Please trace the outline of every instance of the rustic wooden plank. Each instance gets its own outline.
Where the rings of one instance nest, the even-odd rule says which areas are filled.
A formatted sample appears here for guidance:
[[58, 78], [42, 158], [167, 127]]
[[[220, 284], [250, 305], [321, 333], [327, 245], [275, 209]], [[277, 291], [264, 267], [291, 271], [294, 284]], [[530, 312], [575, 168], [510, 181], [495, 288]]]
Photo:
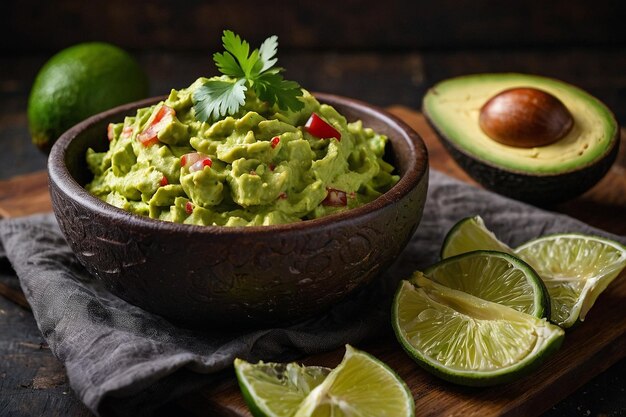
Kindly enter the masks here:
[[0, 181], [0, 217], [16, 217], [36, 213], [48, 212], [52, 210], [51, 204], [48, 192], [47, 175], [46, 171], [41, 171], [12, 178], [8, 180]]

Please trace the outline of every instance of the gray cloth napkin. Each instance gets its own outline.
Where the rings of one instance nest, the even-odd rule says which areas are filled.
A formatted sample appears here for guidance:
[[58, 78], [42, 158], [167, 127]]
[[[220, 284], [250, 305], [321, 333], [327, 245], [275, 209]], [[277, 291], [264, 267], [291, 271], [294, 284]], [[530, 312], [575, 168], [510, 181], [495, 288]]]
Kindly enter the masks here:
[[66, 244], [52, 214], [0, 221], [0, 258], [8, 258], [19, 279], [41, 331], [53, 352], [65, 365], [71, 386], [82, 401], [94, 412], [101, 415], [145, 415], [167, 402], [212, 381], [230, 370], [234, 358], [289, 361], [306, 355], [338, 348], [347, 343], [357, 343], [388, 329], [390, 301], [398, 280], [436, 261], [443, 238], [451, 226], [460, 219], [475, 214], [481, 215], [489, 227], [506, 243], [515, 246], [540, 235], [566, 231], [575, 231], [606, 236], [626, 244], [626, 238], [608, 234], [566, 216], [552, 213], [481, 190], [450, 178], [439, 172], [431, 171], [431, 180], [423, 218], [413, 238], [394, 264], [373, 284], [336, 306], [328, 314], [285, 328], [225, 332], [192, 330], [176, 327], [160, 317], [142, 310], [112, 295], [79, 264]]

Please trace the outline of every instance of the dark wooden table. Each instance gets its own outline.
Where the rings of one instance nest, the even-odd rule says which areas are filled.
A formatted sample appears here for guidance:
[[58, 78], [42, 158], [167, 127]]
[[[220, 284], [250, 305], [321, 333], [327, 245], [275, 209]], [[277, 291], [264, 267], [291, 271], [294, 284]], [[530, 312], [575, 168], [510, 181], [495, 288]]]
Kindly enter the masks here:
[[[295, 79], [311, 90], [330, 92], [358, 98], [382, 106], [398, 104], [419, 110], [422, 95], [436, 81], [452, 76], [476, 72], [509, 71], [529, 72], [555, 77], [580, 86], [600, 98], [611, 107], [622, 124], [626, 123], [626, 56], [623, 49], [568, 49], [500, 51], [453, 51], [420, 53], [408, 51], [388, 53], [352, 53], [314, 52], [281, 54], [281, 65], [288, 68], [288, 78]], [[0, 416], [9, 415], [85, 416], [91, 414], [76, 398], [69, 387], [62, 365], [53, 357], [41, 336], [30, 311], [0, 296]], [[0, 155], [0, 180], [44, 169], [46, 160], [30, 143], [25, 112], [28, 92], [36, 71], [47, 60], [45, 55], [0, 57], [0, 142], [5, 146]], [[547, 417], [566, 416], [626, 416], [626, 360], [621, 360], [546, 413]], [[170, 88], [184, 87], [200, 75], [212, 75], [213, 66], [208, 55], [143, 52], [137, 56], [151, 78], [153, 95], [166, 93]], [[0, 282], [17, 290], [17, 282], [8, 265], [0, 263]], [[175, 403], [160, 411], [160, 415], [195, 415]], [[611, 213], [616, 216], [626, 217], [626, 213]], [[584, 216], [584, 210], [577, 213]]]

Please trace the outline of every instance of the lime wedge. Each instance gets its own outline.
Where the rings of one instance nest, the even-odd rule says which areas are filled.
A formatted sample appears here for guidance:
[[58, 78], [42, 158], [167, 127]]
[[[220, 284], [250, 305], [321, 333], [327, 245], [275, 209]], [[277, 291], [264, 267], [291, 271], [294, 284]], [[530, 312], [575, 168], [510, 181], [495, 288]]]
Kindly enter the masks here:
[[547, 290], [538, 274], [525, 262], [511, 255], [502, 252], [490, 251], [474, 251], [448, 258], [433, 265], [423, 272], [426, 276], [436, 282], [449, 288], [461, 291], [486, 300], [504, 305], [539, 318], [550, 318], [550, 303]]
[[468, 386], [487, 386], [507, 382], [533, 370], [562, 343], [564, 333], [562, 329], [546, 321], [501, 305], [443, 286], [418, 274], [410, 281], [402, 281], [395, 296], [392, 312], [392, 325], [399, 341], [407, 353], [424, 369], [448, 381]]
[[454, 225], [447, 234], [444, 240], [440, 254], [441, 259], [445, 259], [460, 254], [477, 250], [490, 250], [503, 252], [513, 254], [513, 249], [498, 240], [494, 233], [487, 229], [483, 220], [480, 216], [473, 216], [461, 220]]
[[254, 417], [290, 417], [294, 415], [303, 399], [316, 387], [321, 384], [329, 373], [330, 369], [322, 367], [306, 367], [293, 363], [286, 364], [278, 363], [268, 363], [260, 362], [256, 364], [252, 364], [240, 359], [235, 359], [234, 365], [238, 381], [244, 398]]
[[598, 237], [578, 234], [559, 234], [542, 237], [528, 242], [517, 248], [516, 253], [533, 267], [542, 278], [549, 292], [552, 305], [552, 321], [565, 328], [570, 327], [579, 320], [583, 321], [586, 315], [598, 297], [626, 266], [626, 248], [618, 243], [610, 240]]
[[539, 274], [549, 293], [551, 320], [562, 327], [567, 328], [584, 319], [586, 315], [600, 294], [620, 273], [626, 266], [626, 248], [617, 242], [607, 239], [573, 233], [552, 235], [536, 239], [526, 243], [514, 250], [499, 241], [495, 235], [487, 229], [479, 215], [459, 221], [445, 237], [441, 253], [443, 258], [461, 253], [483, 249], [506, 248], [505, 252], [511, 253], [528, 263]]
[[366, 353], [353, 348], [347, 344], [345, 355], [340, 365], [331, 372], [326, 379], [305, 398], [294, 417], [395, 417], [414, 416], [414, 400], [408, 388], [401, 378], [388, 367], [377, 359]]

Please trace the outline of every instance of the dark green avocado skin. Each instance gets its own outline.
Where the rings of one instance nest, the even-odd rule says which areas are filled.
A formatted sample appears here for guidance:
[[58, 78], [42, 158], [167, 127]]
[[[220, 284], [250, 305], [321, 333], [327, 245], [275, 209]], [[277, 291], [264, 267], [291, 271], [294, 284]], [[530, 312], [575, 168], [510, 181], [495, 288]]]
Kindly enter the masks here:
[[[460, 167], [482, 186], [499, 194], [538, 206], [549, 206], [572, 199], [588, 190], [594, 185], [607, 173], [617, 156], [619, 148], [619, 137], [612, 140], [613, 145], [606, 153], [591, 164], [563, 173], [543, 175], [539, 174], [535, 175], [522, 172], [517, 172], [502, 168], [468, 154], [445, 137], [431, 120], [425, 108], [422, 110], [429, 124], [437, 134], [437, 137]], [[620, 131], [618, 126], [617, 132], [618, 136]]]

